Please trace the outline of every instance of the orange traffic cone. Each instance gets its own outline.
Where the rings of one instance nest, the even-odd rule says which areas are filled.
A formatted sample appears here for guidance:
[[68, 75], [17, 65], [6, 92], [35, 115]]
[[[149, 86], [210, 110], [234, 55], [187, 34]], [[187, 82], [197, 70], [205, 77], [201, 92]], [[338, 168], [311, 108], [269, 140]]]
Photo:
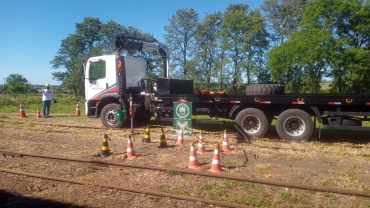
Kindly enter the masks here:
[[79, 103], [77, 103], [76, 106], [75, 116], [79, 116], [82, 114], [80, 112]]
[[217, 173], [222, 171], [221, 166], [221, 164], [219, 152], [219, 145], [217, 144], [214, 151], [214, 155], [212, 160], [211, 167], [208, 171], [212, 172], [216, 172]]
[[206, 152], [205, 148], [203, 144], [203, 140], [202, 129], [200, 132], [199, 138], [197, 151], [196, 152], [200, 154], [202, 154]]
[[200, 167], [198, 162], [197, 155], [195, 151], [195, 149], [194, 142], [191, 143], [190, 152], [189, 161], [188, 168], [191, 169], [198, 169]]
[[24, 104], [20, 103], [20, 112], [18, 117], [21, 118], [25, 118], [26, 116], [25, 111], [23, 107], [23, 105]]
[[130, 134], [129, 136], [127, 146], [127, 155], [126, 153], [127, 157], [129, 157], [136, 156], [132, 141]]
[[37, 112], [36, 118], [41, 118], [40, 112], [38, 107]]
[[229, 146], [227, 131], [225, 128], [224, 133], [224, 137], [222, 145], [222, 150], [226, 152], [231, 151], [231, 150]]
[[176, 144], [177, 145], [182, 145], [184, 143], [183, 136], [183, 127], [180, 127], [180, 130]]

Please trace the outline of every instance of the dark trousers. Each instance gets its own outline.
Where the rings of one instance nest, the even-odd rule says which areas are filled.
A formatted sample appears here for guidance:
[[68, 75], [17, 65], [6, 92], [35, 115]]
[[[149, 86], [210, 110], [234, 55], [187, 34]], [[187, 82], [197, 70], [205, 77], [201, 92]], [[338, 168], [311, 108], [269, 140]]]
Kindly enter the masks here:
[[46, 101], [42, 101], [42, 105], [43, 113], [44, 117], [48, 117], [49, 116], [51, 101], [49, 100], [44, 100]]

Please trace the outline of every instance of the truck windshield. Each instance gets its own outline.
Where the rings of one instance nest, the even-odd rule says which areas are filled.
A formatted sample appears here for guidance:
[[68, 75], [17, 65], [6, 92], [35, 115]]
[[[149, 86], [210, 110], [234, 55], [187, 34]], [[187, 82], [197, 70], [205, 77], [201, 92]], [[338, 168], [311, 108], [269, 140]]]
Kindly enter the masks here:
[[89, 75], [89, 79], [98, 79], [105, 78], [106, 74], [106, 62], [104, 61], [100, 61], [96, 62], [91, 62], [90, 67]]

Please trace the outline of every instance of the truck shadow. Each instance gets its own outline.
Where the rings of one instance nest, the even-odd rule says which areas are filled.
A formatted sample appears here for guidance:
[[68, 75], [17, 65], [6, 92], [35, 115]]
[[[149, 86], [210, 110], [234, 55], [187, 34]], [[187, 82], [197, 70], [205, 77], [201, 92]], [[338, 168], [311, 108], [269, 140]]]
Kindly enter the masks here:
[[[370, 131], [362, 131], [358, 130], [354, 131], [352, 130], [348, 130], [318, 129], [314, 129], [311, 138], [304, 142], [310, 142], [335, 143], [339, 143], [362, 144], [366, 144], [370, 143]], [[228, 134], [236, 137], [238, 143], [250, 143], [255, 138], [249, 138], [245, 135], [241, 136], [238, 131], [236, 126], [231, 122], [225, 122], [222, 124], [205, 124], [193, 122], [193, 127], [195, 134], [201, 130], [206, 134], [210, 133], [215, 134], [220, 133], [221, 135], [226, 128]], [[271, 125], [263, 138], [273, 141], [284, 141], [277, 133], [274, 125]], [[172, 126], [172, 122], [168, 122], [150, 121], [150, 125], [154, 128], [168, 127]]]
[[69, 208], [71, 207], [82, 208], [86, 206], [80, 206], [54, 201], [31, 197], [22, 196], [17, 194], [17, 195], [1, 190], [0, 191], [0, 207], [16, 208], [21, 207], [30, 207], [28, 208], [35, 207], [33, 208], [40, 207], [52, 207]]
[[[347, 143], [356, 145], [361, 144], [366, 144], [370, 143], [370, 131], [363, 131], [355, 130], [357, 131], [345, 130], [340, 130], [324, 129], [318, 130], [320, 129], [314, 129], [312, 136], [307, 140], [303, 142], [318, 142], [331, 144], [334, 143]], [[265, 136], [265, 138], [269, 138], [271, 140], [277, 140], [284, 141], [284, 140], [280, 138], [275, 129], [275, 126], [271, 126], [267, 132]]]

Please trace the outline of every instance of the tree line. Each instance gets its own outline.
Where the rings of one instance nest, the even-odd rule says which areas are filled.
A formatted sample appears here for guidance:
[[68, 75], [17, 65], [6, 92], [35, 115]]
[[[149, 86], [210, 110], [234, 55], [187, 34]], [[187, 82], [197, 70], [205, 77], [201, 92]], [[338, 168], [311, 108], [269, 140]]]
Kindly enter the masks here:
[[[259, 9], [251, 9], [248, 4], [230, 4], [225, 10], [203, 15], [191, 8], [178, 9], [169, 19], [165, 27], [165, 44], [170, 48], [170, 77], [194, 80], [195, 87], [203, 89], [222, 90], [236, 93], [245, 91], [245, 84], [260, 83], [277, 83], [285, 85], [286, 91], [292, 93], [320, 93], [320, 82], [324, 79], [332, 79], [331, 93], [369, 93], [370, 85], [368, 81], [370, 77], [370, 0], [265, 0]], [[127, 27], [111, 20], [105, 23], [94, 17], [86, 17], [82, 23], [76, 23], [76, 31], [63, 39], [60, 48], [51, 62], [54, 69], [62, 68], [66, 70], [51, 73], [55, 79], [61, 82], [63, 87], [72, 91], [77, 95], [83, 93], [84, 79], [81, 79], [80, 64], [89, 57], [114, 53], [114, 39], [116, 34], [121, 33], [150, 40], [155, 40], [152, 34], [143, 32], [139, 29], [134, 27]], [[160, 58], [151, 54], [134, 51], [126, 51], [124, 55], [142, 58], [146, 60], [148, 77], [153, 78], [161, 75], [161, 63]]]

